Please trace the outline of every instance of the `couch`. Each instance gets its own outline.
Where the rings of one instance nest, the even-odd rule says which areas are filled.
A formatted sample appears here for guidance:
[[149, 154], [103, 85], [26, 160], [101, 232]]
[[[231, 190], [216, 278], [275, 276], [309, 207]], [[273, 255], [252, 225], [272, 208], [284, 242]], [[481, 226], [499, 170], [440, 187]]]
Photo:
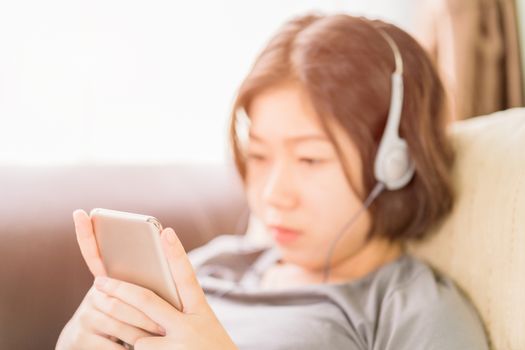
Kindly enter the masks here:
[[[104, 207], [154, 215], [165, 225], [175, 229], [187, 250], [193, 249], [220, 233], [241, 234], [247, 231], [250, 239], [264, 242], [267, 238], [254, 219], [250, 221], [240, 182], [231, 165], [201, 165], [179, 164], [154, 166], [84, 165], [33, 167], [11, 166], [0, 167], [0, 332], [0, 349], [52, 349], [62, 328], [77, 307], [92, 282], [92, 278], [82, 260], [75, 239], [71, 212], [76, 208]], [[451, 275], [477, 307], [486, 326], [493, 350], [525, 350], [525, 200], [525, 109], [514, 109], [455, 123], [450, 131], [459, 156], [453, 174], [458, 193], [458, 199], [453, 211], [426, 242], [410, 246], [411, 251], [431, 263], [435, 268]]]

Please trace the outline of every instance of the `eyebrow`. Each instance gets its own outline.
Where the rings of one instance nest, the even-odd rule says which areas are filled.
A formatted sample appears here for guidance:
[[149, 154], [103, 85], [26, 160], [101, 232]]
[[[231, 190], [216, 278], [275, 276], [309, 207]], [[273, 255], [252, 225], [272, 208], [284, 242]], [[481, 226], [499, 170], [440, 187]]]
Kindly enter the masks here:
[[[290, 137], [285, 139], [285, 142], [290, 143], [295, 143], [307, 141], [322, 141], [329, 142], [329, 140], [326, 136], [318, 134], [306, 134], [304, 135], [299, 135]], [[263, 138], [257, 135], [250, 131], [249, 136], [249, 137], [257, 141], [264, 142]]]

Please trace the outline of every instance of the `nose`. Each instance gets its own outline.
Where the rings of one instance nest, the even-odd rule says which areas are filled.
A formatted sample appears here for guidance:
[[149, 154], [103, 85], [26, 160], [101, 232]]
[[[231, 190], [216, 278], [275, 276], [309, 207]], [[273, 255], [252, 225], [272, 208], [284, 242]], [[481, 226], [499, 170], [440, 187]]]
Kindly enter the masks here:
[[275, 164], [272, 168], [265, 182], [262, 195], [263, 200], [266, 204], [279, 209], [292, 209], [297, 203], [297, 194], [295, 188], [295, 182], [293, 178], [293, 174], [288, 167], [286, 162], [282, 161]]

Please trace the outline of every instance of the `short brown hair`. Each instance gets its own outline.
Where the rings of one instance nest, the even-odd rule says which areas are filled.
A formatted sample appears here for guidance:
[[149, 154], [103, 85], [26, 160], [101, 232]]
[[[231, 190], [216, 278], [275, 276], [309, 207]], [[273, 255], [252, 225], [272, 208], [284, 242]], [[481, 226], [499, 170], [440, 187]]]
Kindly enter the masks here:
[[[445, 130], [447, 117], [444, 90], [435, 68], [425, 51], [412, 37], [400, 29], [384, 22], [341, 14], [328, 16], [311, 14], [295, 18], [286, 23], [270, 41], [257, 58], [251, 70], [241, 85], [234, 103], [230, 123], [230, 140], [236, 166], [241, 178], [245, 180], [246, 168], [236, 127], [238, 107], [243, 107], [248, 111], [251, 100], [264, 89], [286, 81], [298, 82], [310, 98], [323, 127], [337, 150], [340, 161], [344, 162], [340, 148], [328, 126], [327, 118], [331, 118], [341, 126], [356, 146], [363, 164], [362, 175], [365, 193], [369, 193], [376, 184], [373, 169], [374, 159], [386, 124], [390, 101], [390, 76], [395, 69], [394, 56], [392, 50], [378, 29], [383, 30], [394, 40], [402, 55], [403, 65], [404, 97], [399, 135], [407, 141], [416, 169], [416, 174], [410, 183], [400, 190], [383, 192], [369, 208], [373, 223], [368, 237], [379, 235], [397, 241], [423, 238], [432, 226], [451, 210], [453, 202], [453, 192], [450, 176], [454, 155]], [[346, 169], [347, 180], [352, 184]]]

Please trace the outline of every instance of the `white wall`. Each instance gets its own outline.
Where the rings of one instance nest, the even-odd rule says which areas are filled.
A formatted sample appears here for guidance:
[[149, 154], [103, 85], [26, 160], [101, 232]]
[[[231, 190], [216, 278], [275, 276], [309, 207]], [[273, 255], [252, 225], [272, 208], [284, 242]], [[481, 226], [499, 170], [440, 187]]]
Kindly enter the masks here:
[[307, 10], [344, 11], [390, 19], [398, 24], [408, 23], [409, 0], [400, 1], [394, 6], [392, 1], [319, 1], [291, 0], [245, 1], [241, 0], [215, 1], [45, 0], [19, 0], [0, 2], [0, 163], [143, 162], [185, 161], [204, 162], [221, 162], [227, 154], [226, 124], [230, 107], [236, 88], [256, 55], [270, 35], [289, 17]]

